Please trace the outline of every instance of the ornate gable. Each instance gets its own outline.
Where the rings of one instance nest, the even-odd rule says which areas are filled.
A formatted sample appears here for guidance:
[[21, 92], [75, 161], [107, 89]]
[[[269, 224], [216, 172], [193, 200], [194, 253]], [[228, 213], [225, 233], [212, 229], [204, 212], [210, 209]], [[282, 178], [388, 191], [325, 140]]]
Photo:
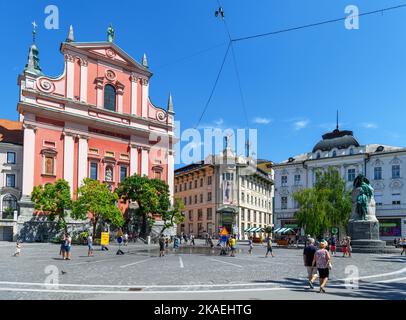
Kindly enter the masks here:
[[147, 67], [139, 63], [118, 46], [113, 43], [105, 42], [94, 42], [96, 43], [88, 42], [81, 42], [83, 43], [75, 42], [69, 43], [62, 43], [61, 50], [63, 53], [71, 51], [73, 51], [80, 55], [87, 56], [96, 60], [101, 60], [111, 64], [117, 65], [121, 67], [126, 68], [134, 72], [139, 73], [148, 77], [148, 78], [152, 76], [152, 74]]

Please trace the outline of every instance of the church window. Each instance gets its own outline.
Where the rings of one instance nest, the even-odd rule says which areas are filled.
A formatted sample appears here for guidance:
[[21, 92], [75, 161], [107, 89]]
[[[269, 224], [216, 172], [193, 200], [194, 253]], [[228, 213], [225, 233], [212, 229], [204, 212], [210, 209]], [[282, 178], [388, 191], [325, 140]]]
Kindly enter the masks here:
[[105, 86], [104, 95], [104, 109], [106, 109], [112, 111], [116, 111], [116, 90], [113, 86], [108, 84], [108, 85]]

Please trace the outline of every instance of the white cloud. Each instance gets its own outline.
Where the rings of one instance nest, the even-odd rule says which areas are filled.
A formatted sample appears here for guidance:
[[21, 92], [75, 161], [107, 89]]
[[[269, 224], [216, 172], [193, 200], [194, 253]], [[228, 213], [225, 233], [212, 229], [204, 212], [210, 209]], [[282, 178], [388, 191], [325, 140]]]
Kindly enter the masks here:
[[213, 121], [216, 126], [222, 126], [224, 123], [224, 121], [221, 117], [220, 119]]
[[362, 123], [362, 126], [367, 129], [376, 129], [378, 126], [374, 123]]
[[293, 124], [295, 130], [299, 130], [303, 129], [307, 127], [309, 123], [309, 120], [298, 120], [300, 121], [295, 121]]
[[256, 117], [253, 121], [254, 123], [259, 124], [269, 124], [271, 123], [271, 119], [260, 117]]

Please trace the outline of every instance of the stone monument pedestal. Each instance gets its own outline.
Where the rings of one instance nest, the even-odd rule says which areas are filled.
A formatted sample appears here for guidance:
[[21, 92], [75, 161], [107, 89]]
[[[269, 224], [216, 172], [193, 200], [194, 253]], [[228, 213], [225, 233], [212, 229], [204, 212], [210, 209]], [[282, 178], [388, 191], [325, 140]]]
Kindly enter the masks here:
[[399, 250], [392, 247], [387, 247], [386, 242], [379, 239], [379, 224], [378, 220], [374, 221], [350, 220], [348, 227], [349, 234], [351, 238], [352, 252], [357, 253], [397, 253]]
[[379, 223], [376, 219], [376, 221], [372, 221], [354, 220], [352, 221], [350, 220], [348, 228], [349, 233], [353, 241], [354, 240], [379, 240]]

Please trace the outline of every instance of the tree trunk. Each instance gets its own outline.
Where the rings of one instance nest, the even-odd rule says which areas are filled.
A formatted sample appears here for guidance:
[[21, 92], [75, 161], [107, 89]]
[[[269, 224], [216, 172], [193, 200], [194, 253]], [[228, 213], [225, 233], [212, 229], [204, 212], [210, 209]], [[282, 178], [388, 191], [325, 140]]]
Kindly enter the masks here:
[[140, 234], [142, 238], [145, 238], [147, 235], [147, 217], [144, 213], [142, 216], [142, 219], [141, 230]]
[[96, 236], [97, 226], [98, 219], [94, 219], [93, 228], [93, 240]]

